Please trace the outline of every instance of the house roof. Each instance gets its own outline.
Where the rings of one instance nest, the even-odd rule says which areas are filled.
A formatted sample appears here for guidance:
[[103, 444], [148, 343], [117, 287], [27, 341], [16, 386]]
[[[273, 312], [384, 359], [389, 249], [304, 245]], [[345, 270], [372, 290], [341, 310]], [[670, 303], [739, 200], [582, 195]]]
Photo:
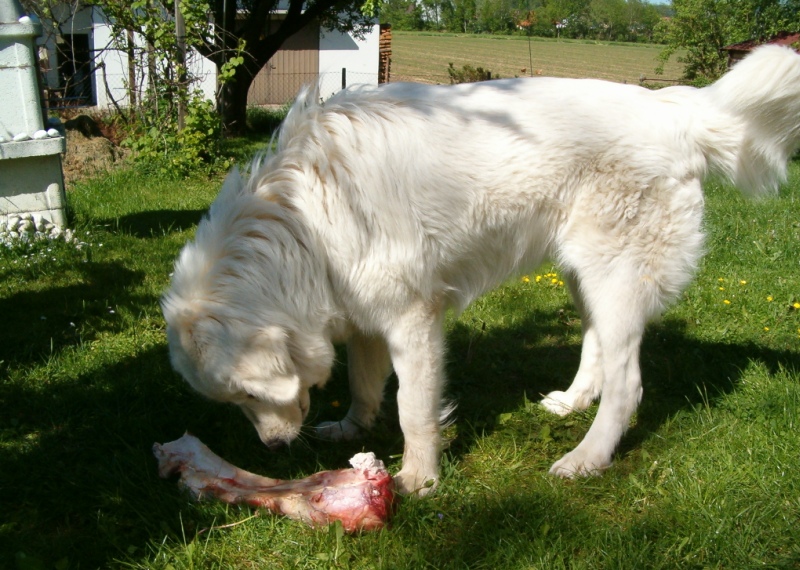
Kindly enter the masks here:
[[800, 45], [800, 32], [788, 32], [784, 31], [766, 39], [762, 38], [749, 40], [723, 47], [722, 49], [728, 51], [749, 51], [763, 44], [772, 44], [793, 47], [797, 52]]

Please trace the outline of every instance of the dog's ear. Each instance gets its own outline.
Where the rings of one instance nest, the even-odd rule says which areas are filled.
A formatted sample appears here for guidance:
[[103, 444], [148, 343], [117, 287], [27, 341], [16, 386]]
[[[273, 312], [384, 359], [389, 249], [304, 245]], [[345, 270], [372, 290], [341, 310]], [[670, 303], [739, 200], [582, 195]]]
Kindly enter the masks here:
[[240, 380], [242, 388], [250, 395], [261, 401], [270, 401], [280, 405], [296, 401], [300, 394], [301, 382], [288, 350], [286, 333], [279, 327], [269, 327], [260, 329], [250, 338], [244, 342], [244, 347], [236, 359], [236, 375]]
[[167, 333], [171, 347], [176, 344], [181, 347], [188, 357], [197, 362], [202, 362], [205, 358], [213, 338], [219, 338], [223, 331], [221, 323], [210, 314], [195, 307], [183, 306], [170, 299], [163, 299], [162, 308], [167, 324]]
[[320, 333], [310, 333], [297, 330], [293, 330], [287, 341], [289, 353], [298, 371], [307, 387], [313, 386], [322, 387], [328, 379], [335, 359], [335, 350], [329, 338]]

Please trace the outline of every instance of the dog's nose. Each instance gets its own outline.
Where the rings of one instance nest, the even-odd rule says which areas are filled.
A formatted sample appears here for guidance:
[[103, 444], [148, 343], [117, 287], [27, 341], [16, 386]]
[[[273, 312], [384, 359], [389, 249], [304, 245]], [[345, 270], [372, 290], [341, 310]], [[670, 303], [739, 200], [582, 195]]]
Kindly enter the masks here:
[[273, 439], [263, 442], [270, 451], [277, 451], [281, 449], [287, 445], [286, 441], [284, 439], [277, 438]]

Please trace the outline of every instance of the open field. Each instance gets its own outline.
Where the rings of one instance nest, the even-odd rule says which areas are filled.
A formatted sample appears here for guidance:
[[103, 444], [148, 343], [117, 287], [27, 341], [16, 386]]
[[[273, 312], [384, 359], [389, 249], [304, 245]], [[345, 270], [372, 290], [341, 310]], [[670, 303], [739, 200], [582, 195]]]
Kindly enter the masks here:
[[[482, 67], [503, 78], [534, 74], [559, 77], [589, 77], [637, 84], [642, 75], [648, 78], [655, 77], [656, 58], [664, 46], [644, 44], [616, 44], [535, 38], [528, 39], [520, 36], [492, 36], [437, 34], [394, 31], [392, 42], [392, 59], [391, 80], [431, 83], [449, 83], [447, 68], [451, 61], [457, 69], [466, 64]], [[675, 79], [681, 75], [682, 67], [673, 58], [665, 68], [662, 78]]]

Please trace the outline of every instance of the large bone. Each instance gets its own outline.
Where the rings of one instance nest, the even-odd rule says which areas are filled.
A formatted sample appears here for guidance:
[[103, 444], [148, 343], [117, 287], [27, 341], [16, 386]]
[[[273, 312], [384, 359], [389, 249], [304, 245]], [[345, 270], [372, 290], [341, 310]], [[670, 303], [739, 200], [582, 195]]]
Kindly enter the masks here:
[[245, 504], [266, 509], [306, 523], [314, 527], [326, 525], [338, 520], [346, 531], [371, 530], [383, 527], [391, 514], [394, 498], [393, 481], [383, 464], [373, 453], [358, 453], [349, 461], [354, 468], [320, 472], [303, 479], [283, 480], [264, 477], [239, 469], [216, 455], [197, 438], [187, 433], [178, 440], [163, 444], [154, 443], [153, 450], [159, 465], [159, 475], [165, 478], [176, 473], [180, 473], [180, 482], [198, 499], [211, 497], [233, 504]]

